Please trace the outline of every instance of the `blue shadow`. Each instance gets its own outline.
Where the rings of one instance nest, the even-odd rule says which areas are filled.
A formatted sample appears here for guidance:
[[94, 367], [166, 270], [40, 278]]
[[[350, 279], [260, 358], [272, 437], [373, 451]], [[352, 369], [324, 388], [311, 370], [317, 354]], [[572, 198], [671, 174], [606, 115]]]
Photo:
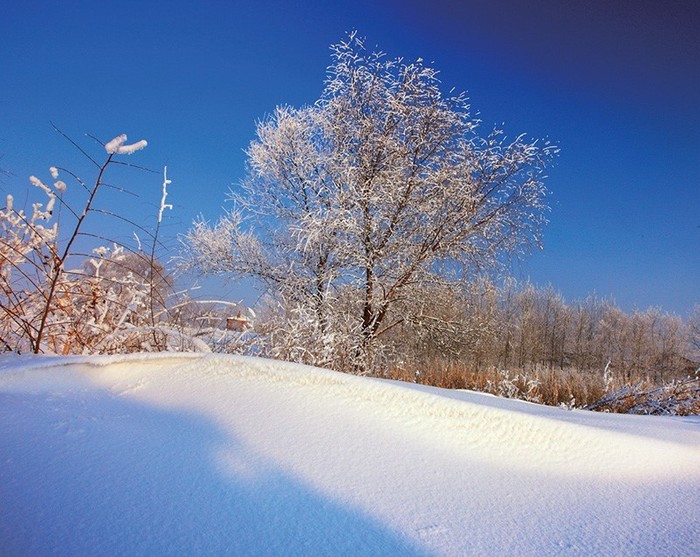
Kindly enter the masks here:
[[[371, 517], [338, 504], [305, 486], [272, 464], [248, 453], [234, 437], [198, 415], [150, 407], [92, 387], [53, 393], [0, 393], [0, 552], [3, 556], [108, 555], [221, 555], [254, 556], [293, 555], [375, 556], [426, 555], [423, 551]], [[252, 468], [252, 473], [236, 473], [215, 460], [222, 451]]]

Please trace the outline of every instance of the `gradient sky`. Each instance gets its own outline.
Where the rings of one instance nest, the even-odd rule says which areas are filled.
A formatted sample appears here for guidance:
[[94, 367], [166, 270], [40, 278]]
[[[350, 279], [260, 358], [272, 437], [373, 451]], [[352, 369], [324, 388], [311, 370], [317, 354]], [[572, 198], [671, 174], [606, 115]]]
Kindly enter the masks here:
[[[547, 137], [561, 146], [561, 154], [548, 176], [551, 208], [543, 251], [524, 260], [518, 272], [540, 286], [550, 283], [571, 302], [592, 293], [613, 298], [624, 310], [654, 306], [684, 315], [700, 300], [700, 5], [696, 0], [543, 1], [439, 0], [224, 2], [123, 2], [6, 2], [0, 21], [0, 193], [19, 193], [31, 173], [48, 178], [48, 166], [61, 165], [90, 173], [79, 153], [51, 129], [51, 121], [98, 157], [100, 148], [83, 135], [87, 132], [105, 141], [126, 132], [130, 140], [147, 139], [150, 147], [128, 160], [156, 169], [168, 164], [174, 210], [168, 217], [165, 234], [173, 239], [200, 213], [213, 220], [220, 214], [228, 190], [244, 173], [244, 150], [254, 135], [255, 123], [281, 103], [297, 106], [314, 102], [321, 93], [331, 45], [353, 28], [392, 57], [423, 58], [439, 70], [445, 89], [466, 90], [485, 130], [498, 123], [512, 136], [525, 132], [532, 137]], [[160, 199], [160, 177], [133, 171], [119, 176], [120, 183], [139, 194], [110, 202], [140, 222], [152, 221]], [[254, 302], [254, 294], [229, 286], [225, 295]]]

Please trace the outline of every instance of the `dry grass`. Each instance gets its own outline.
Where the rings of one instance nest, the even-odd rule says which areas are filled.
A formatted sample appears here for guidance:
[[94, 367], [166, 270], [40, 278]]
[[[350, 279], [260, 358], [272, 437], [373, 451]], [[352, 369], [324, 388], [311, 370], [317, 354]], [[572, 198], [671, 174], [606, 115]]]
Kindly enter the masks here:
[[386, 374], [389, 378], [451, 389], [466, 389], [555, 406], [565, 405], [570, 408], [576, 407], [609, 412], [657, 414], [700, 414], [700, 382], [697, 378], [677, 381], [663, 385], [654, 385], [644, 380], [631, 385], [613, 381], [606, 386], [602, 373], [597, 373], [536, 367], [530, 370], [511, 371], [494, 368], [476, 372], [458, 364], [437, 363], [417, 372], [401, 367], [394, 367]]

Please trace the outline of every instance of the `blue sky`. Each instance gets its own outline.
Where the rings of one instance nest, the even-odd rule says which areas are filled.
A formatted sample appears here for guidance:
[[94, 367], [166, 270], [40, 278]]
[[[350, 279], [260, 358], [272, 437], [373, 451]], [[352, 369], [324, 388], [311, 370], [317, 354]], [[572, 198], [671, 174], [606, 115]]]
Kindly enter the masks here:
[[[174, 210], [168, 217], [165, 235], [173, 239], [199, 212], [213, 220], [220, 214], [228, 189], [244, 176], [244, 149], [254, 136], [255, 122], [281, 104], [311, 104], [321, 93], [330, 46], [354, 28], [392, 57], [423, 58], [439, 70], [445, 89], [466, 90], [486, 129], [501, 123], [508, 134], [550, 138], [563, 149], [548, 178], [551, 208], [542, 251], [524, 260], [517, 272], [539, 285], [550, 283], [571, 302], [590, 293], [613, 297], [625, 310], [655, 306], [685, 315], [700, 298], [700, 6], [695, 0], [581, 1], [438, 0], [226, 2], [9, 2], [0, 19], [0, 169], [0, 193], [19, 192], [30, 174], [48, 177], [47, 167], [58, 164], [90, 175], [81, 155], [51, 129], [51, 121], [97, 156], [101, 153], [85, 132], [106, 141], [123, 132], [132, 140], [147, 138], [150, 146], [129, 161], [156, 169], [168, 164]], [[121, 184], [139, 194], [106, 200], [141, 223], [152, 221], [160, 199], [160, 177], [134, 171], [117, 175]], [[229, 285], [224, 295], [253, 301], [250, 293]]]

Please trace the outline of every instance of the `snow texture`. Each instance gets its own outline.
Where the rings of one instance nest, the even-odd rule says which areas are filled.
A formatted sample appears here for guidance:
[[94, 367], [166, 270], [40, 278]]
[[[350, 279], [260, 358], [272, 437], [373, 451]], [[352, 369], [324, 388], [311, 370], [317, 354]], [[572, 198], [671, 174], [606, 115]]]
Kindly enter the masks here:
[[105, 144], [105, 151], [109, 154], [131, 154], [146, 147], [148, 144], [146, 140], [141, 140], [133, 144], [127, 145], [123, 145], [127, 139], [126, 134], [121, 134]]
[[700, 421], [696, 417], [672, 418], [600, 414], [547, 407], [465, 391], [452, 391], [354, 376], [282, 362], [231, 356], [176, 353], [101, 357], [2, 357], [0, 363], [0, 554], [6, 556], [95, 555], [700, 555]]

